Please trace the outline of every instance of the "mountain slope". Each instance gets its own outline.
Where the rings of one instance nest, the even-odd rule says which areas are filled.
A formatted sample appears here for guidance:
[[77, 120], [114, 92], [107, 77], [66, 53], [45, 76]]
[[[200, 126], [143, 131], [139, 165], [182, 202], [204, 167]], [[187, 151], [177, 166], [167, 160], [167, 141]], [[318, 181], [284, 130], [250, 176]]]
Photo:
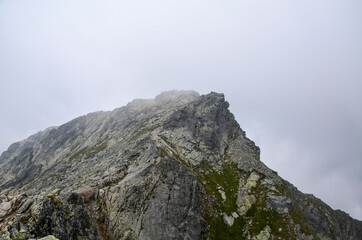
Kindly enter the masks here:
[[98, 112], [77, 118], [59, 127], [50, 128], [12, 145], [0, 157], [0, 239], [18, 239], [39, 238], [52, 235], [59, 239], [362, 239], [362, 223], [339, 211], [335, 211], [318, 199], [302, 193], [263, 164], [259, 158], [259, 148], [247, 138], [228, 109], [228, 105], [222, 94], [212, 93], [200, 96], [194, 91], [173, 91], [163, 93], [151, 100], [135, 100], [124, 107], [108, 112]]

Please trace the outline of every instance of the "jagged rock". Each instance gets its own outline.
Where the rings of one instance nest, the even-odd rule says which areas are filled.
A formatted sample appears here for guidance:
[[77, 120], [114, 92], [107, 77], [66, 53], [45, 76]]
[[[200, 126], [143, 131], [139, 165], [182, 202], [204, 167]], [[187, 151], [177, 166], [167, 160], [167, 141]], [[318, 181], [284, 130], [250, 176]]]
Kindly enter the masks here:
[[0, 210], [8, 212], [6, 211], [9, 211], [11, 208], [11, 202], [2, 202], [0, 205]]
[[270, 232], [271, 234], [271, 230], [269, 226], [267, 226], [254, 238], [257, 240], [269, 240], [271, 235]]
[[290, 211], [288, 210], [292, 208], [292, 205], [293, 207], [291, 199], [285, 196], [268, 196], [266, 200], [268, 206], [274, 210], [280, 213], [287, 213]]
[[240, 216], [244, 216], [247, 212], [252, 206], [256, 201], [256, 197], [254, 195], [250, 194], [251, 188], [255, 187], [257, 183], [257, 181], [260, 177], [257, 173], [253, 172], [252, 172], [246, 182], [246, 184], [243, 184], [243, 179], [240, 179], [239, 183], [239, 187], [237, 197], [236, 204], [238, 208], [237, 211]]
[[0, 218], [2, 218], [6, 216], [10, 211], [11, 209], [11, 204], [12, 206], [11, 202], [4, 202], [0, 203]]
[[260, 161], [260, 149], [246, 136], [228, 109], [229, 104], [225, 100], [223, 94], [213, 93], [201, 96], [193, 91], [170, 91], [148, 100], [134, 100], [126, 106], [107, 112], [98, 112], [85, 115], [60, 126], [47, 129], [9, 147], [0, 157], [0, 239], [40, 239], [45, 237], [62, 240], [95, 239], [159, 240], [168, 239], [298, 239], [362, 239], [362, 224], [340, 211], [334, 211], [321, 201], [310, 195], [304, 195]]
[[242, 216], [246, 214], [247, 212], [252, 206], [255, 202], [256, 200], [255, 196], [246, 194], [247, 193], [242, 193], [244, 194], [239, 194], [238, 197], [236, 204], [238, 207], [237, 211], [240, 216]]
[[263, 181], [267, 184], [273, 186], [274, 185], [274, 181], [271, 179], [264, 179]]
[[221, 195], [222, 198], [225, 202], [226, 199], [226, 195], [224, 191], [220, 189], [218, 190]]
[[234, 223], [234, 217], [232, 216], [228, 216], [226, 213], [225, 215], [224, 213], [223, 218], [224, 223], [230, 227], [232, 227]]
[[105, 192], [103, 189], [99, 189], [99, 197], [103, 197], [103, 196]]
[[246, 187], [249, 191], [253, 186], [254, 188], [257, 184], [257, 180], [258, 181], [260, 177], [259, 174], [255, 173], [257, 172], [252, 172], [249, 177], [245, 186], [245, 189]]

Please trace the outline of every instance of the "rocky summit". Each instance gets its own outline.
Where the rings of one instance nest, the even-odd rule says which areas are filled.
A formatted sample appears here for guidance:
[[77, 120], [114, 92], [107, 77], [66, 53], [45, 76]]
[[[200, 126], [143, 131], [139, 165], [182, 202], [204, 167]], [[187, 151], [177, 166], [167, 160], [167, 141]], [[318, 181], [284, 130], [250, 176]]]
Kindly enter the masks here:
[[176, 239], [252, 239], [256, 240], [279, 239], [335, 239], [351, 240], [362, 239], [362, 223], [341, 211], [332, 209], [320, 200], [309, 194], [304, 194], [262, 163], [259, 148], [247, 137], [229, 110], [223, 94], [213, 93], [201, 96], [193, 91], [170, 91], [148, 100], [137, 99], [122, 107], [109, 112], [97, 112], [79, 117], [61, 126], [49, 128], [11, 146], [0, 156], [0, 239], [129, 239], [169, 240]]

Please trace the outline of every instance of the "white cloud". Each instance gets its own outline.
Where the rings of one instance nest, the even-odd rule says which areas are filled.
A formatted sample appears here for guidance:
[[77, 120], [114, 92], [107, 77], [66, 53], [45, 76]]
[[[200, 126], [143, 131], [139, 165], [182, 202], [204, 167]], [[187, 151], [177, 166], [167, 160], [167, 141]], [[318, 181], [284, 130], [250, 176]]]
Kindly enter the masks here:
[[[302, 190], [313, 192], [332, 205], [347, 211], [353, 216], [361, 219], [361, 208], [362, 196], [352, 190], [361, 185], [361, 175], [362, 113], [360, 109], [362, 86], [362, 2], [357, 0], [285, 1], [181, 1], [177, 2], [157, 0], [153, 1], [76, 1], [66, 0], [58, 1], [36, 0], [30, 2], [3, 0], [0, 4], [0, 150], [4, 150], [12, 143], [49, 126], [58, 125], [85, 113], [98, 110], [109, 110], [123, 105], [137, 97], [151, 98], [163, 90], [176, 89], [193, 89], [203, 93], [211, 91], [224, 92], [242, 128], [261, 146], [262, 158], [272, 167]], [[342, 202], [339, 196], [348, 196], [350, 200]], [[333, 185], [338, 185], [339, 192], [334, 191]]]

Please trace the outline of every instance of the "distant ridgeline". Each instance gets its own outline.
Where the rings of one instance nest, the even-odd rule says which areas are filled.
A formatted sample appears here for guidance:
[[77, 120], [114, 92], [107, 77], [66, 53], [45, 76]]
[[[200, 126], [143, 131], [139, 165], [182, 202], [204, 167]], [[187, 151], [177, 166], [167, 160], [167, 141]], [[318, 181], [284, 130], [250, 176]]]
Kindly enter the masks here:
[[153, 100], [135, 100], [127, 105], [109, 112], [98, 112], [79, 117], [63, 125], [40, 132], [23, 141], [12, 144], [0, 157], [0, 239], [148, 239], [152, 240], [195, 239], [334, 239], [352, 240], [362, 239], [362, 222], [353, 219], [343, 212], [334, 210], [314, 196], [301, 193], [292, 185], [284, 180], [261, 162], [259, 148], [247, 138], [232, 114], [228, 109], [229, 104], [225, 100], [223, 94], [213, 93], [201, 96], [193, 91], [172, 91], [162, 93]]

